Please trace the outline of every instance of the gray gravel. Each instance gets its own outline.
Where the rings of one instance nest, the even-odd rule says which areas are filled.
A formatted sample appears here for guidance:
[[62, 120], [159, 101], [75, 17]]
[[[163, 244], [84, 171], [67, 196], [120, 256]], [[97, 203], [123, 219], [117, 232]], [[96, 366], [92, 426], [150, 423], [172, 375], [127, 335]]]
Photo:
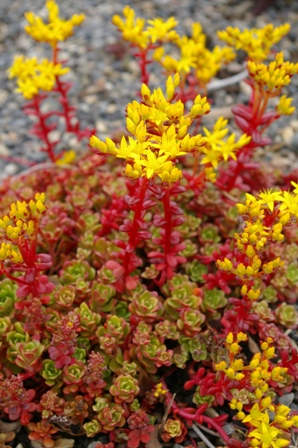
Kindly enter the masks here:
[[[220, 43], [216, 36], [216, 30], [223, 29], [228, 25], [241, 27], [260, 27], [271, 22], [276, 26], [286, 22], [290, 22], [292, 29], [288, 36], [278, 45], [277, 50], [284, 50], [285, 58], [294, 62], [298, 61], [297, 41], [298, 37], [298, 2], [294, 0], [276, 0], [267, 10], [257, 17], [252, 14], [254, 0], [173, 0], [131, 1], [116, 0], [102, 1], [88, 0], [72, 2], [58, 0], [62, 17], [66, 18], [75, 13], [85, 13], [86, 19], [82, 26], [76, 29], [74, 36], [62, 44], [61, 58], [66, 59], [72, 70], [68, 77], [73, 83], [72, 102], [77, 108], [82, 126], [95, 126], [100, 137], [104, 138], [124, 127], [124, 111], [126, 104], [134, 99], [139, 82], [138, 66], [134, 59], [126, 54], [122, 59], [111, 51], [111, 47], [119, 41], [119, 33], [111, 23], [112, 14], [121, 14], [123, 8], [127, 3], [136, 10], [136, 14], [149, 19], [157, 16], [165, 18], [174, 15], [179, 21], [178, 31], [189, 34], [192, 22], [200, 21], [212, 47]], [[0, 87], [0, 155], [19, 157], [36, 161], [43, 161], [45, 156], [38, 151], [39, 145], [37, 141], [28, 131], [32, 122], [22, 111], [23, 98], [14, 92], [15, 84], [7, 78], [7, 72], [16, 54], [41, 57], [49, 56], [49, 49], [44, 45], [33, 41], [23, 30], [25, 24], [24, 11], [33, 10], [37, 15], [46, 13], [44, 0], [0, 0]], [[282, 148], [274, 158], [273, 164], [287, 168], [297, 166], [298, 140], [298, 116], [297, 109], [293, 116], [283, 118], [271, 128], [270, 135], [276, 143], [285, 142]], [[228, 107], [238, 102], [247, 101], [247, 90], [243, 84], [233, 86], [212, 92], [213, 108]], [[0, 178], [13, 175], [25, 166], [0, 160]], [[298, 75], [284, 92], [294, 97], [294, 105], [298, 108]], [[78, 147], [73, 137], [62, 132], [61, 137], [65, 148]], [[241, 65], [233, 63], [220, 76], [230, 76], [241, 69]], [[152, 85], [159, 83], [156, 74], [152, 78]], [[87, 146], [86, 142], [79, 145], [81, 150]]]

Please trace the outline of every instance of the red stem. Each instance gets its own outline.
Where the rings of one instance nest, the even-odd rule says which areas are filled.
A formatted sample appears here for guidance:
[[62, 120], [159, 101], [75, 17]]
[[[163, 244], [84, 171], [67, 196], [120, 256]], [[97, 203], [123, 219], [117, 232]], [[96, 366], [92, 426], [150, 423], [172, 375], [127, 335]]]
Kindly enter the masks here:
[[72, 132], [76, 133], [76, 131], [73, 126], [71, 122], [71, 109], [68, 102], [68, 99], [65, 87], [63, 81], [62, 83], [57, 75], [56, 78], [57, 90], [61, 97], [61, 101], [60, 102], [62, 106], [63, 110], [63, 113], [66, 125], [66, 132]]
[[[56, 76], [56, 86], [55, 90], [60, 96], [60, 103], [62, 107], [63, 111], [59, 113], [59, 112], [54, 111], [53, 114], [59, 115], [64, 117], [66, 125], [66, 131], [74, 133], [80, 141], [84, 137], [90, 137], [95, 131], [95, 129], [90, 129], [86, 128], [84, 131], [80, 130], [79, 121], [77, 118], [75, 124], [72, 124], [71, 120], [75, 117], [73, 113], [75, 109], [73, 106], [70, 106], [68, 97], [67, 93], [69, 88], [69, 84], [61, 81], [59, 76]], [[58, 59], [59, 49], [56, 44], [53, 48], [53, 64], [58, 64], [59, 63]]]
[[[229, 438], [229, 437], [221, 426], [211, 418], [201, 414], [198, 413], [199, 409], [193, 413], [187, 412], [187, 411], [180, 408], [174, 400], [172, 402], [172, 395], [169, 391], [166, 395], [167, 399], [167, 403], [168, 402], [172, 403], [171, 406], [175, 413], [175, 415], [179, 415], [180, 417], [184, 418], [188, 421], [197, 421], [199, 416], [201, 420], [201, 421], [214, 428], [226, 443], [228, 442]], [[166, 386], [164, 383], [163, 386], [166, 390]]]
[[35, 162], [31, 162], [20, 157], [16, 157], [10, 156], [0, 155], [0, 158], [9, 162], [16, 163], [22, 165], [31, 167], [36, 165], [36, 163]]
[[[68, 98], [63, 83], [60, 81], [59, 76], [56, 76], [57, 91], [61, 96], [61, 104], [63, 108], [63, 111], [66, 124], [66, 131], [69, 132], [74, 132], [73, 126], [72, 126], [71, 122], [70, 111], [70, 107], [68, 103]], [[56, 45], [54, 46], [53, 47], [53, 61], [54, 65], [59, 63], [58, 58], [59, 49], [57, 45]]]
[[47, 153], [49, 157], [52, 162], [55, 162], [56, 158], [54, 153], [53, 146], [49, 138], [49, 134], [52, 130], [47, 127], [46, 121], [43, 114], [41, 113], [39, 99], [38, 101], [38, 96], [34, 96], [32, 103], [34, 107], [36, 112], [36, 116], [37, 116], [39, 120], [39, 124], [41, 128], [43, 133], [42, 138], [46, 145], [44, 149]]
[[229, 441], [229, 437], [222, 427], [211, 418], [206, 416], [202, 416], [203, 421], [215, 429], [226, 443]]
[[5, 270], [5, 272], [3, 269], [2, 273], [8, 278], [14, 282], [19, 283], [25, 285], [29, 285], [29, 283], [23, 280], [18, 277], [15, 277], [9, 273]]
[[171, 246], [172, 221], [172, 216], [170, 206], [170, 190], [171, 189], [167, 188], [162, 200], [164, 209], [165, 223], [164, 228], [165, 232], [164, 237], [164, 247], [165, 265], [166, 265], [165, 269], [166, 279], [168, 276], [168, 270], [169, 268], [167, 259], [167, 255], [170, 254]]
[[237, 164], [233, 173], [229, 180], [225, 191], [227, 191], [227, 192], [231, 191], [234, 186], [236, 180], [238, 175], [239, 175], [242, 170], [243, 166], [243, 164], [237, 160]]
[[130, 231], [129, 239], [125, 253], [123, 261], [123, 266], [125, 270], [124, 273], [124, 279], [131, 273], [130, 266], [130, 261], [136, 247], [138, 243], [138, 238], [139, 220], [142, 218], [143, 206], [144, 201], [147, 188], [148, 179], [144, 177], [139, 180], [140, 186], [138, 193], [139, 195], [139, 200], [137, 204], [136, 203], [136, 208], [132, 224], [132, 227]]
[[149, 79], [149, 75], [147, 71], [147, 65], [149, 62], [147, 59], [147, 55], [149, 48], [144, 49], [146, 50], [140, 50], [140, 52], [138, 54], [140, 58], [139, 60], [139, 64], [141, 72], [141, 83], [148, 85]]

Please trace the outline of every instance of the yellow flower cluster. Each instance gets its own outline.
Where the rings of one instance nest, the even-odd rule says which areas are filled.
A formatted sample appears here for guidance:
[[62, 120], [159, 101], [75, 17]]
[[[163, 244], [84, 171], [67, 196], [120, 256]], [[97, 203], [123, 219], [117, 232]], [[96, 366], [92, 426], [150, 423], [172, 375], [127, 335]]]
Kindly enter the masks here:
[[205, 141], [204, 146], [201, 150], [204, 156], [201, 162], [203, 164], [210, 164], [213, 168], [217, 168], [219, 162], [223, 160], [227, 161], [230, 156], [234, 160], [236, 160], [236, 152], [245, 145], [249, 143], [251, 137], [244, 134], [240, 137], [238, 141], [235, 140], [235, 134], [232, 133], [225, 141], [225, 138], [229, 131], [227, 127], [226, 128], [228, 121], [222, 117], [220, 117], [216, 122], [211, 132], [204, 127], [203, 129], [205, 134], [204, 141]]
[[74, 150], [67, 150], [69, 151], [65, 151], [59, 159], [55, 161], [55, 164], [59, 166], [61, 166], [71, 164], [76, 160], [76, 154]]
[[164, 389], [162, 383], [158, 383], [157, 385], [156, 383], [154, 395], [157, 398], [162, 397], [169, 391], [166, 389]]
[[247, 66], [248, 71], [250, 76], [253, 80], [255, 85], [262, 91], [265, 92], [271, 96], [275, 96], [279, 95], [281, 89], [285, 86], [289, 84], [292, 76], [298, 73], [298, 63], [284, 62], [284, 56], [282, 52], [275, 55], [275, 59], [267, 65], [263, 63], [259, 63], [252, 61], [248, 61]]
[[277, 106], [276, 105], [276, 110], [279, 115], [292, 115], [296, 108], [292, 106], [291, 108], [292, 98], [287, 98], [286, 95], [282, 95], [279, 100], [279, 102]]
[[151, 44], [155, 44], [157, 42], [168, 42], [178, 39], [178, 34], [174, 29], [178, 22], [172, 17], [165, 21], [160, 18], [147, 21], [147, 27], [145, 19], [139, 18], [135, 18], [135, 11], [128, 6], [124, 6], [123, 12], [124, 20], [118, 15], [114, 15], [112, 19], [113, 24], [117, 27], [122, 34], [123, 39], [144, 50]]
[[63, 75], [70, 69], [62, 67], [61, 64], [56, 64], [46, 59], [39, 63], [36, 58], [25, 59], [24, 56], [19, 56], [14, 59], [14, 63], [9, 70], [9, 78], [17, 78], [17, 83], [18, 87], [15, 91], [22, 93], [25, 99], [30, 99], [39, 94], [40, 90], [50, 91], [55, 87], [56, 81], [56, 77]]
[[17, 264], [23, 262], [23, 258], [17, 246], [10, 243], [6, 243], [2, 242], [0, 248], [0, 269], [3, 261], [7, 260], [11, 260], [12, 262]]
[[266, 59], [271, 51], [271, 47], [282, 39], [290, 30], [290, 25], [287, 23], [274, 28], [273, 24], [269, 24], [259, 29], [254, 28], [252, 29], [245, 29], [241, 31], [236, 27], [234, 28], [230, 26], [225, 29], [227, 30], [218, 31], [218, 37], [237, 50], [244, 50], [247, 54], [249, 59], [256, 62], [260, 62]]
[[[239, 342], [247, 341], [247, 335], [239, 332], [235, 337], [231, 332], [226, 339], [226, 345], [228, 352], [229, 362], [222, 362], [216, 365], [216, 371], [224, 371], [228, 378], [238, 381], [242, 381], [245, 377], [250, 389], [243, 388], [239, 389], [235, 388], [231, 390], [233, 397], [229, 404], [231, 409], [238, 411], [236, 417], [244, 423], [248, 423], [250, 428], [248, 435], [252, 447], [266, 446], [281, 447], [288, 445], [289, 441], [287, 430], [293, 426], [298, 426], [298, 416], [289, 416], [290, 408], [282, 404], [274, 404], [272, 401], [272, 392], [269, 387], [269, 381], [272, 380], [278, 383], [285, 384], [287, 380], [286, 375], [287, 369], [279, 366], [273, 367], [269, 360], [275, 356], [275, 349], [271, 345], [273, 341], [269, 338], [261, 344], [262, 353], [256, 353], [248, 365], [244, 365], [243, 359], [235, 359], [235, 355], [239, 353], [241, 349]], [[254, 403], [249, 412], [247, 411], [247, 407], [250, 403]], [[273, 415], [270, 423], [269, 412]]]
[[126, 163], [125, 174], [134, 179], [141, 177], [151, 178], [157, 175], [163, 182], [175, 182], [183, 176], [181, 170], [175, 166], [176, 158], [193, 151], [198, 151], [205, 141], [200, 134], [192, 137], [187, 133], [189, 128], [195, 119], [209, 112], [210, 106], [206, 99], [197, 96], [189, 114], [184, 115], [184, 105], [180, 100], [175, 103], [171, 102], [174, 96], [175, 90], [181, 80], [177, 74], [174, 78], [168, 77], [166, 84], [166, 98], [160, 87], [152, 93], [144, 83], [141, 89], [142, 103], [135, 101], [127, 105], [127, 116], [126, 123], [127, 129], [132, 136], [127, 140], [123, 137], [118, 146], [108, 137], [105, 143], [93, 135], [90, 140], [90, 146], [108, 154], [124, 159]]
[[[153, 55], [153, 59], [160, 63], [170, 76], [178, 72], [182, 76], [193, 70], [196, 77], [200, 85], [205, 86], [216, 74], [222, 65], [228, 63], [234, 59], [236, 55], [232, 49], [228, 47], [221, 48], [217, 45], [211, 52], [206, 46], [206, 35], [204, 34], [200, 23], [194, 23], [192, 27], [192, 36], [180, 36], [174, 29], [178, 23], [174, 17], [171, 17], [165, 21], [159, 18], [152, 20], [147, 20], [140, 18], [136, 18], [134, 10], [127, 6], [123, 10], [124, 20], [118, 15], [113, 16], [112, 22], [117, 26], [122, 35], [123, 39], [143, 50], [147, 49], [151, 46], [156, 47]], [[179, 49], [180, 57], [176, 59], [172, 56], [167, 54], [163, 44], [172, 42]]]
[[28, 204], [25, 201], [13, 203], [11, 205], [9, 214], [4, 216], [0, 220], [0, 233], [6, 239], [10, 241], [15, 242], [22, 238], [34, 238], [38, 229], [38, 223], [42, 214], [46, 209], [44, 204], [45, 198], [45, 193], [36, 193], [35, 200], [30, 200]]
[[225, 142], [224, 138], [229, 131], [225, 128], [227, 121], [222, 118], [217, 121], [211, 133], [205, 128], [206, 138], [200, 135], [190, 136], [188, 131], [194, 120], [210, 112], [210, 106], [205, 97], [197, 96], [188, 114], [184, 115], [184, 104], [179, 100], [174, 103], [175, 87], [179, 86], [180, 78], [177, 73], [174, 77], [168, 77], [166, 84], [166, 97], [160, 88], [151, 92], [147, 85], [143, 84], [141, 89], [142, 103], [135, 101], [127, 105], [127, 113], [126, 126], [131, 136], [127, 140], [123, 137], [118, 146], [109, 138], [104, 142], [95, 136], [90, 138], [90, 146], [102, 152], [124, 159], [126, 163], [125, 174], [134, 179], [142, 177], [150, 178], [157, 176], [164, 182], [170, 183], [179, 180], [182, 176], [182, 172], [175, 164], [177, 157], [193, 152], [202, 156], [201, 164], [205, 166], [205, 175], [208, 180], [214, 180], [215, 175], [214, 170], [222, 160], [226, 160], [230, 157], [236, 159], [235, 152], [249, 142], [250, 138], [244, 135], [236, 143], [234, 133]]
[[[253, 300], [257, 300], [260, 295], [260, 290], [255, 290], [252, 286], [257, 279], [265, 275], [270, 274], [284, 264], [279, 257], [266, 263], [262, 261], [261, 253], [265, 250], [266, 246], [269, 242], [280, 242], [284, 239], [283, 230], [284, 225], [288, 224], [292, 217], [298, 219], [298, 185], [292, 181], [292, 184], [295, 188], [293, 192], [285, 191], [275, 191], [269, 190], [261, 192], [257, 197], [247, 193], [245, 204], [237, 204], [239, 213], [245, 216], [245, 227], [241, 234], [235, 233], [234, 237], [236, 245], [239, 251], [246, 256], [245, 261], [238, 264], [226, 258], [222, 261], [218, 260], [217, 263], [218, 268], [231, 273], [238, 277], [243, 283], [241, 294]], [[265, 225], [265, 221], [269, 223], [271, 225]]]
[[181, 36], [173, 42], [178, 48], [180, 53], [180, 57], [176, 59], [172, 56], [165, 54], [165, 49], [162, 45], [156, 49], [152, 57], [161, 64], [169, 74], [175, 73], [186, 74], [193, 70], [199, 85], [204, 86], [215, 76], [223, 64], [227, 64], [234, 59], [236, 55], [232, 49], [228, 47], [215, 46], [211, 52], [206, 46], [206, 35], [204, 34], [200, 23], [194, 23], [192, 26], [192, 33], [191, 37], [185, 36]]
[[25, 28], [26, 32], [30, 35], [37, 41], [46, 42], [55, 47], [58, 41], [63, 41], [72, 35], [74, 26], [79, 26], [83, 22], [85, 18], [84, 14], [75, 14], [68, 20], [62, 20], [59, 16], [59, 8], [54, 0], [47, 0], [46, 5], [47, 6], [49, 19], [47, 24], [39, 17], [35, 16], [33, 12], [28, 12], [25, 14], [28, 24]]
[[272, 379], [277, 382], [283, 383], [287, 380], [284, 376], [288, 370], [278, 366], [271, 368], [268, 360], [272, 359], [275, 355], [275, 348], [269, 345], [273, 342], [271, 338], [261, 344], [262, 353], [256, 353], [250, 362], [246, 367], [242, 358], [234, 358], [241, 350], [240, 342], [247, 341], [248, 338], [246, 334], [240, 332], [235, 336], [230, 332], [226, 338], [226, 345], [228, 352], [229, 362], [223, 361], [215, 365], [217, 371], [224, 371], [228, 378], [240, 381], [247, 377], [249, 384], [254, 388], [253, 399], [259, 399], [269, 390], [268, 381]]

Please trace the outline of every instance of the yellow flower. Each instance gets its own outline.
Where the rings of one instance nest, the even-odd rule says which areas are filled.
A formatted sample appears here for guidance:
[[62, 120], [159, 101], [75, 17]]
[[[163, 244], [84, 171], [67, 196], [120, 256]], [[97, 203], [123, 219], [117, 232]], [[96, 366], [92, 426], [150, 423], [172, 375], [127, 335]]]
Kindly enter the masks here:
[[298, 63], [294, 64], [289, 62], [284, 62], [284, 58], [283, 53], [279, 53], [275, 55], [275, 60], [271, 62], [267, 65], [263, 63], [256, 63], [252, 61], [248, 61], [247, 65], [247, 69], [251, 78], [253, 79], [255, 84], [261, 89], [271, 95], [278, 95], [281, 89], [285, 86], [289, 84], [293, 75], [298, 73]]
[[35, 200], [30, 200], [29, 203], [22, 201], [23, 202], [18, 201], [11, 204], [9, 214], [4, 216], [0, 220], [0, 236], [4, 241], [1, 242], [0, 251], [0, 261], [10, 260], [14, 263], [23, 263], [23, 258], [19, 248], [25, 243], [27, 245], [29, 240], [34, 239], [37, 233], [39, 220], [46, 208], [44, 204], [45, 198], [44, 193], [37, 193], [35, 196]]
[[247, 54], [249, 59], [260, 62], [266, 59], [270, 52], [272, 46], [281, 40], [290, 30], [290, 24], [284, 24], [278, 27], [274, 27], [273, 24], [269, 24], [264, 27], [259, 29], [254, 28], [250, 30], [248, 28], [241, 31], [236, 27], [234, 28], [230, 26], [223, 31], [218, 31], [218, 37], [229, 45], [235, 47], [236, 50], [244, 50]]
[[149, 179], [159, 177], [163, 182], [170, 183], [178, 181], [182, 176], [182, 172], [176, 165], [178, 157], [196, 151], [200, 151], [205, 142], [204, 138], [199, 134], [191, 137], [188, 133], [190, 127], [195, 119], [209, 112], [210, 106], [206, 99], [199, 96], [195, 99], [195, 106], [197, 110], [188, 114], [184, 114], [184, 104], [179, 100], [174, 103], [175, 89], [179, 84], [180, 78], [178, 74], [173, 77], [169, 77], [166, 82], [166, 97], [161, 88], [151, 91], [147, 85], [143, 84], [141, 88], [142, 104], [135, 101], [127, 105], [127, 112], [126, 127], [131, 135], [127, 139], [123, 137], [117, 146], [110, 138], [104, 142], [95, 136], [90, 137], [90, 147], [126, 160], [125, 173], [128, 177], [135, 179], [142, 177]]
[[62, 156], [57, 160], [56, 160], [55, 164], [61, 166], [65, 165], [66, 164], [70, 164], [76, 159], [76, 155], [75, 151], [71, 150], [64, 152]]
[[177, 72], [183, 76], [192, 70], [200, 86], [205, 86], [216, 74], [223, 64], [226, 64], [235, 58], [235, 53], [231, 48], [227, 47], [221, 48], [217, 45], [211, 52], [206, 46], [206, 36], [203, 32], [200, 23], [194, 23], [192, 27], [192, 37], [182, 36], [177, 37], [173, 42], [178, 48], [180, 52], [179, 56], [175, 59], [172, 55], [165, 54], [165, 48], [161, 47], [156, 50], [153, 56], [154, 59], [161, 64], [168, 73], [173, 73]]
[[281, 192], [281, 204], [279, 210], [279, 211], [283, 213], [287, 212], [291, 215], [298, 216], [298, 197], [297, 192], [294, 193], [286, 191], [282, 191], [284, 192]]
[[15, 57], [12, 67], [9, 70], [9, 77], [11, 78], [16, 77], [18, 88], [15, 90], [23, 94], [24, 98], [29, 99], [33, 98], [35, 95], [39, 94], [40, 90], [50, 91], [55, 87], [56, 81], [56, 77], [66, 74], [69, 70], [67, 67], [64, 67], [60, 64], [56, 64], [46, 59], [39, 62], [35, 58], [27, 59], [22, 56]]
[[149, 149], [148, 149], [145, 154], [144, 154], [146, 158], [139, 160], [140, 165], [145, 167], [145, 174], [148, 179], [152, 177], [155, 174], [157, 174], [163, 171], [163, 167], [168, 158], [168, 155], [159, 156], [154, 153]]
[[261, 412], [260, 408], [258, 403], [255, 403], [251, 409], [248, 415], [243, 419], [243, 423], [250, 422], [253, 426], [254, 422], [256, 424], [259, 422], [266, 421], [268, 417], [268, 414], [266, 413]]
[[35, 16], [33, 12], [27, 12], [25, 16], [29, 24], [25, 26], [25, 31], [35, 39], [35, 40], [48, 43], [54, 47], [58, 41], [63, 41], [72, 35], [74, 26], [79, 26], [84, 21], [85, 17], [83, 14], [78, 15], [76, 14], [72, 16], [69, 20], [62, 20], [59, 16], [59, 8], [54, 0], [47, 0], [46, 5], [49, 17], [48, 23], [45, 23], [39, 16]]
[[14, 245], [9, 242], [7, 243], [2, 242], [0, 248], [0, 267], [1, 265], [1, 261], [4, 261], [8, 259], [15, 263], [22, 263], [23, 259], [21, 254], [17, 246]]
[[276, 105], [276, 110], [279, 115], [292, 115], [296, 108], [295, 107], [291, 107], [292, 99], [293, 98], [287, 98], [286, 95], [282, 95], [279, 100], [279, 102], [277, 106]]
[[128, 41], [132, 44], [144, 50], [151, 44], [156, 44], [156, 42], [169, 42], [177, 40], [180, 37], [174, 29], [178, 23], [174, 17], [170, 17], [167, 21], [160, 18], [156, 18], [152, 20], [147, 20], [147, 26], [145, 27], [146, 23], [145, 19], [139, 18], [135, 18], [135, 11], [128, 6], [124, 6], [123, 13], [124, 20], [118, 15], [113, 15], [112, 22], [122, 33], [123, 39]]
[[234, 51], [227, 47], [223, 47], [215, 46], [211, 52], [207, 47], [198, 52], [194, 61], [195, 65], [195, 74], [198, 81], [201, 86], [207, 85], [211, 80], [218, 72], [222, 66], [227, 64], [235, 59], [236, 55]]
[[273, 212], [275, 200], [276, 202], [279, 201], [281, 199], [281, 195], [280, 191], [273, 191], [270, 189], [267, 190], [265, 190], [258, 195], [260, 199], [258, 199], [258, 203], [262, 204], [266, 204], [271, 212]]
[[162, 41], [167, 42], [175, 40], [179, 37], [176, 31], [173, 30], [178, 23], [174, 17], [170, 17], [169, 19], [165, 21], [160, 18], [156, 18], [152, 20], [148, 20], [147, 23], [150, 25], [146, 29], [144, 34], [149, 37], [151, 42], [154, 43], [157, 41]]
[[253, 446], [259, 446], [263, 448], [281, 448], [289, 445], [289, 440], [278, 437], [283, 435], [283, 432], [279, 429], [269, 424], [269, 416], [266, 412], [264, 420], [260, 421], [251, 421], [251, 424], [257, 428], [249, 433], [248, 437], [252, 438], [258, 441], [258, 444], [254, 443]]
[[112, 23], [122, 32], [123, 39], [128, 41], [142, 49], [145, 49], [148, 45], [150, 40], [148, 36], [144, 33], [145, 20], [140, 18], [135, 18], [135, 13], [133, 9], [126, 5], [123, 10], [123, 15], [125, 19], [123, 21], [119, 15], [114, 15], [112, 19]]
[[210, 111], [210, 105], [208, 102], [206, 97], [201, 97], [201, 95], [199, 95], [195, 98], [194, 103], [190, 110], [190, 115], [195, 117], [196, 116], [201, 115], [205, 115], [209, 113]]
[[168, 391], [167, 389], [163, 389], [163, 387], [162, 383], [158, 383], [155, 387], [155, 391], [154, 396], [158, 398], [161, 397], [167, 393]]
[[235, 142], [235, 135], [233, 134], [230, 135], [227, 140], [223, 140], [229, 131], [225, 126], [227, 125], [227, 121], [222, 117], [220, 117], [215, 124], [212, 132], [205, 128], [203, 128], [205, 134], [204, 141], [204, 145], [201, 150], [205, 155], [200, 163], [205, 164], [211, 164], [215, 169], [221, 160], [227, 161], [229, 157], [236, 160], [236, 152], [250, 141], [250, 137], [245, 134], [241, 136], [239, 140]]

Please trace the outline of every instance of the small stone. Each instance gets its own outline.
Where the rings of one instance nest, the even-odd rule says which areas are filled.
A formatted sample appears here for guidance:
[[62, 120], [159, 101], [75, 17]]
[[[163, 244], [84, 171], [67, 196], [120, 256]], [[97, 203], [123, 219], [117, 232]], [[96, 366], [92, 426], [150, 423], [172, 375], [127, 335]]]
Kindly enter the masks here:
[[106, 81], [104, 77], [100, 78], [98, 78], [94, 83], [87, 87], [86, 88], [82, 94], [83, 99], [89, 97], [87, 96], [93, 94], [97, 93], [100, 93], [105, 91], [105, 87]]
[[290, 146], [291, 150], [297, 153], [298, 151], [298, 132], [296, 133], [295, 133], [291, 141]]
[[234, 98], [230, 95], [227, 94], [225, 97], [225, 104], [228, 105], [232, 105], [234, 102]]
[[278, 399], [279, 403], [284, 405], [290, 407], [290, 406], [293, 401], [295, 396], [294, 393], [290, 393], [283, 396], [282, 396]]
[[98, 99], [97, 95], [93, 94], [89, 94], [85, 96], [84, 101], [88, 104], [95, 104], [98, 100]]
[[7, 156], [9, 153], [9, 151], [6, 145], [2, 143], [0, 143], [0, 155], [3, 156]]
[[298, 120], [293, 120], [290, 122], [290, 126], [291, 126], [293, 130], [297, 132], [298, 130]]
[[7, 133], [3, 133], [1, 137], [2, 137], [2, 139], [6, 144], [11, 145], [18, 143], [19, 139], [19, 137], [18, 133], [11, 131]]
[[135, 60], [133, 59], [128, 62], [127, 67], [130, 73], [135, 75], [139, 75], [140, 69], [138, 62]]
[[237, 5], [233, 6], [233, 16], [236, 18], [242, 18], [244, 14], [251, 10], [253, 5], [253, 3], [249, 0], [245, 0], [243, 1], [238, 3]]
[[7, 101], [9, 95], [7, 91], [3, 90], [1, 90], [0, 93], [0, 104], [5, 103], [5, 101]]
[[106, 90], [110, 90], [108, 91], [114, 90], [115, 87], [114, 86], [111, 82], [106, 82]]
[[101, 120], [97, 120], [95, 124], [97, 131], [101, 133], [105, 133], [107, 132], [107, 128], [106, 123]]
[[283, 169], [288, 167], [290, 163], [287, 157], [283, 157], [277, 156], [273, 158], [271, 162], [272, 166], [275, 168]]
[[294, 136], [294, 131], [292, 127], [288, 126], [289, 127], [284, 128], [281, 132], [282, 137], [285, 143], [289, 145], [290, 145]]
[[58, 130], [54, 130], [49, 133], [49, 135], [50, 141], [53, 142], [59, 140], [61, 138], [61, 134]]
[[241, 81], [240, 84], [240, 91], [248, 97], [246, 98], [250, 98], [252, 90], [251, 86], [246, 83], [247, 82]]
[[6, 175], [8, 176], [12, 176], [16, 174], [18, 170], [18, 166], [16, 164], [12, 163], [8, 163], [5, 167], [4, 170]]
[[112, 114], [116, 112], [118, 108], [119, 107], [115, 104], [109, 104], [106, 109], [106, 113], [108, 114]]

